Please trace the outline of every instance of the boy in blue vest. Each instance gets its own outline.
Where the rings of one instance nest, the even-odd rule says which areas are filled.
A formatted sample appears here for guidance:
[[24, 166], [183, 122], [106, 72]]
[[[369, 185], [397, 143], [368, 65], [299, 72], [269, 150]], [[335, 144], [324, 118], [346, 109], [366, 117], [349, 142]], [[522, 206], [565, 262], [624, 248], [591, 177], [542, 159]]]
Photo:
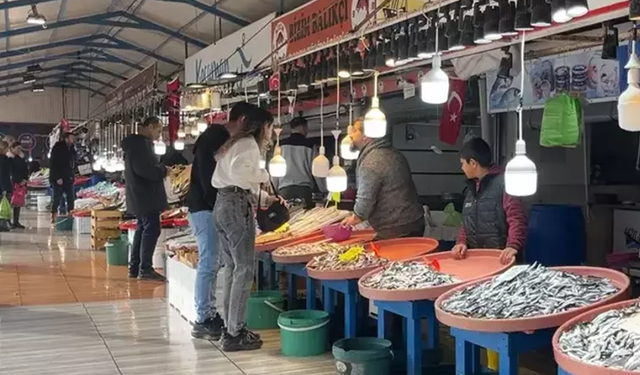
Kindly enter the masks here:
[[502, 168], [492, 163], [492, 153], [488, 144], [482, 138], [473, 138], [463, 145], [460, 158], [462, 169], [469, 181], [469, 185], [463, 207], [463, 225], [460, 231], [456, 244], [452, 250], [457, 259], [465, 258], [467, 249], [481, 248], [502, 249], [501, 262], [507, 264], [522, 252], [526, 240], [527, 220], [521, 200], [506, 193], [504, 185], [504, 176]]

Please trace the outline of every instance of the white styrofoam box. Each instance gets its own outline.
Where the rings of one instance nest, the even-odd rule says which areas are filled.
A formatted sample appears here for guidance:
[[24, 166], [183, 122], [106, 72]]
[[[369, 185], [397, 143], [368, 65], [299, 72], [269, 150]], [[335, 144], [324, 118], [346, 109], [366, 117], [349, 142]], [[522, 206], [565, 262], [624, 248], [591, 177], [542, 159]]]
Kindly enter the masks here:
[[74, 217], [74, 231], [79, 234], [91, 234], [91, 218], [89, 217]]
[[613, 214], [613, 253], [619, 253], [638, 252], [640, 249], [640, 211], [616, 209]]
[[183, 317], [193, 324], [196, 319], [196, 314], [194, 300], [195, 286], [196, 270], [172, 258], [168, 258], [167, 261], [166, 275], [168, 283], [167, 285], [168, 291], [168, 300], [169, 304], [178, 310]]
[[40, 212], [48, 212], [50, 207], [51, 201], [51, 196], [38, 196], [37, 199], [37, 211]]

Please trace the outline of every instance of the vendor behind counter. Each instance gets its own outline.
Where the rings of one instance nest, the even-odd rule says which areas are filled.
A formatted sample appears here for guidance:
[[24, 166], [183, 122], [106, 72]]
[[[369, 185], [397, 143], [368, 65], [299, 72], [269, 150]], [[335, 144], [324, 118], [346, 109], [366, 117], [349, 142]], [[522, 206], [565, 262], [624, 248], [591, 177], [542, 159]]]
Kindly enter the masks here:
[[361, 151], [356, 166], [357, 190], [353, 215], [343, 221], [343, 225], [353, 226], [367, 220], [377, 233], [376, 240], [407, 237], [422, 237], [425, 229], [424, 209], [419, 201], [416, 187], [411, 176], [409, 165], [405, 157], [397, 150], [393, 148], [390, 141], [386, 138], [373, 139], [364, 136], [363, 120], [358, 118], [349, 129], [349, 135], [353, 147]]

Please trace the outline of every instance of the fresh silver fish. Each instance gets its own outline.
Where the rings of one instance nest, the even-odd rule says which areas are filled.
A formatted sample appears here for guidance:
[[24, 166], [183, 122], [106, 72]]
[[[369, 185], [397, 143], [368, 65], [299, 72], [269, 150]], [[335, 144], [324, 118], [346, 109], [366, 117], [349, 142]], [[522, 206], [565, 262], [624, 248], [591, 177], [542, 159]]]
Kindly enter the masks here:
[[321, 243], [311, 243], [280, 247], [273, 252], [274, 255], [283, 256], [297, 256], [301, 255], [322, 254], [331, 251], [337, 251], [342, 250], [346, 247], [344, 245], [340, 245], [336, 243], [326, 242]]
[[640, 314], [640, 301], [622, 309], [607, 311], [596, 316], [593, 320], [577, 324], [561, 334], [559, 341], [560, 348], [564, 353], [577, 360], [594, 365], [616, 369], [640, 372], [640, 335], [625, 329], [622, 324], [630, 318]]
[[403, 289], [420, 289], [455, 283], [460, 281], [456, 277], [436, 271], [435, 269], [421, 261], [398, 261], [390, 263], [382, 270], [362, 281], [363, 286], [368, 288], [394, 290]]
[[513, 267], [506, 272], [488, 281], [470, 286], [454, 294], [440, 305], [443, 310], [456, 315], [484, 319], [512, 319], [547, 315], [559, 313], [569, 310], [590, 305], [618, 292], [618, 288], [605, 278], [585, 276], [548, 269], [538, 264]]
[[387, 259], [377, 257], [373, 251], [365, 250], [363, 249], [354, 253], [353, 259], [345, 259], [343, 254], [355, 250], [353, 249], [361, 246], [356, 245], [351, 245], [347, 246], [341, 246], [341, 249], [332, 250], [324, 254], [314, 257], [313, 261], [309, 264], [309, 267], [321, 271], [335, 271], [354, 270], [366, 268], [383, 266], [388, 263]]

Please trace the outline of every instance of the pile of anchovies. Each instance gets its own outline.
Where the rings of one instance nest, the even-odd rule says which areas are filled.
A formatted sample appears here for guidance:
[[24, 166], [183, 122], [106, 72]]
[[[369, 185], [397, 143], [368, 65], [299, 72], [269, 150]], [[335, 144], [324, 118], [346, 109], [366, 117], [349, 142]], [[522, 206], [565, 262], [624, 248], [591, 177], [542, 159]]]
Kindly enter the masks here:
[[274, 251], [274, 255], [283, 256], [296, 256], [300, 255], [321, 254], [331, 251], [343, 250], [346, 246], [333, 243], [329, 243], [318, 243], [302, 244], [283, 247], [279, 248]]
[[609, 279], [597, 277], [585, 276], [548, 269], [538, 264], [517, 266], [489, 281], [472, 285], [454, 294], [440, 305], [443, 310], [456, 315], [484, 319], [510, 319], [550, 315], [590, 305], [618, 292], [618, 288], [612, 284]]
[[355, 270], [365, 268], [376, 267], [383, 266], [388, 263], [387, 259], [378, 257], [371, 251], [366, 250], [359, 254], [355, 260], [349, 261], [342, 261], [339, 256], [349, 249], [349, 245], [345, 249], [339, 250], [333, 250], [319, 256], [316, 256], [310, 265], [313, 269], [321, 271], [334, 271]]
[[362, 281], [362, 285], [368, 288], [392, 290], [407, 289], [420, 289], [455, 283], [460, 281], [456, 277], [436, 271], [435, 269], [421, 261], [397, 261], [390, 263], [382, 270], [367, 278]]
[[640, 371], [640, 335], [624, 329], [621, 325], [630, 317], [640, 313], [640, 302], [622, 309], [608, 311], [598, 315], [591, 321], [580, 323], [562, 333], [559, 339], [560, 349], [569, 356], [586, 363], [594, 365], [629, 371]]

